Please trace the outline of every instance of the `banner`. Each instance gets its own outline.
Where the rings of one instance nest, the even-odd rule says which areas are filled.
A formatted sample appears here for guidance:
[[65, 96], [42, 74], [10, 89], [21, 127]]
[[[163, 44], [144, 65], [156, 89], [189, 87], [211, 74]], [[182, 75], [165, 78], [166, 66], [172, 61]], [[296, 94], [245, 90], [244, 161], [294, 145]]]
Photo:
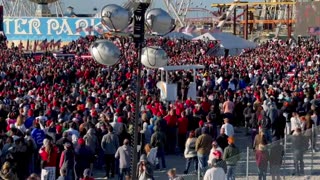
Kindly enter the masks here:
[[309, 35], [315, 36], [319, 36], [320, 34], [320, 26], [318, 27], [309, 27], [308, 31]]
[[27, 18], [21, 17], [13, 18], [9, 17], [3, 19], [3, 25], [4, 31], [9, 41], [12, 40], [34, 40], [55, 39], [59, 39], [63, 42], [66, 42], [78, 39], [81, 36], [102, 34], [107, 31], [105, 27], [101, 24], [101, 18], [67, 18], [69, 17], [61, 18]]
[[315, 28], [320, 25], [320, 3], [319, 1], [316, 1], [312, 2], [297, 2], [296, 5], [296, 15], [295, 34], [298, 35], [306, 36], [310, 35], [310, 30], [313, 31], [313, 30], [309, 28]]

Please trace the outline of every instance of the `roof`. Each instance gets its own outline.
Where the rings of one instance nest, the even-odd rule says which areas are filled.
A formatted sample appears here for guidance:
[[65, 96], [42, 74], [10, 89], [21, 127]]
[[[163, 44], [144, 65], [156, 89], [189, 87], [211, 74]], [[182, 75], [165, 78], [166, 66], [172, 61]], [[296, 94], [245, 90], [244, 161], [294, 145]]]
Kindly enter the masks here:
[[158, 68], [161, 70], [168, 71], [184, 70], [198, 69], [202, 69], [206, 67], [202, 65], [183, 65], [181, 66], [166, 66]]

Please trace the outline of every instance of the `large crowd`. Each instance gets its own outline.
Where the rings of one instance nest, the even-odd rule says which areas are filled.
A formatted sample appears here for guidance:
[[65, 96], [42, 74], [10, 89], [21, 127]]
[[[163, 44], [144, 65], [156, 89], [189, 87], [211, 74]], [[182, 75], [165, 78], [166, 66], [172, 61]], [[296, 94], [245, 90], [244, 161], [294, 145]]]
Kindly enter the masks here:
[[[13, 44], [9, 47], [4, 37], [0, 37], [0, 135], [1, 163], [0, 178], [6, 180], [25, 179], [66, 180], [81, 179], [86, 180], [93, 179], [94, 169], [104, 169], [106, 178], [130, 178], [133, 134], [135, 130], [139, 132], [139, 162], [135, 179], [143, 180], [154, 179], [153, 171], [167, 169], [166, 154], [183, 154], [186, 160], [185, 174], [193, 173], [190, 169], [192, 162], [196, 173], [199, 165], [200, 174], [205, 180], [220, 179], [235, 180], [235, 168], [239, 159], [240, 149], [235, 145], [234, 126], [245, 126], [248, 134], [252, 135], [252, 146], [256, 151], [257, 166], [259, 170], [259, 179], [265, 179], [268, 163], [275, 165], [271, 174], [277, 178], [281, 164], [267, 160], [281, 158], [281, 143], [270, 154], [265, 147], [269, 143], [283, 139], [286, 132], [296, 137], [292, 140], [295, 157], [295, 175], [303, 174], [303, 154], [308, 147], [308, 140], [315, 135], [315, 131], [308, 131], [315, 125], [319, 125], [319, 115], [318, 100], [320, 96], [319, 79], [320, 55], [320, 43], [312, 39], [302, 39], [285, 41], [273, 39], [261, 44], [255, 49], [247, 51], [238, 56], [213, 57], [205, 53], [219, 43], [212, 41], [193, 41], [178, 39], [150, 38], [146, 40], [146, 45], [161, 45], [170, 57], [169, 64], [174, 65], [204, 64], [206, 68], [196, 73], [197, 99], [187, 97], [189, 83], [193, 81], [192, 73], [188, 71], [169, 72], [169, 81], [178, 84], [178, 99], [174, 102], [164, 102], [159, 99], [160, 93], [155, 84], [162, 78], [156, 69], [143, 68], [141, 82], [141, 103], [139, 129], [133, 127], [135, 104], [134, 98], [137, 74], [137, 49], [128, 37], [111, 37], [110, 39], [121, 49], [123, 56], [118, 64], [110, 67], [100, 65], [90, 58], [80, 58], [89, 53], [89, 45], [98, 38], [87, 35], [61, 48], [63, 53], [73, 53], [79, 55], [75, 58], [64, 57], [56, 59], [50, 51], [38, 56], [25, 52]], [[170, 169], [167, 174], [171, 180], [183, 179], [176, 175], [175, 169]], [[310, 144], [312, 150], [317, 151], [316, 144], [313, 140]]]

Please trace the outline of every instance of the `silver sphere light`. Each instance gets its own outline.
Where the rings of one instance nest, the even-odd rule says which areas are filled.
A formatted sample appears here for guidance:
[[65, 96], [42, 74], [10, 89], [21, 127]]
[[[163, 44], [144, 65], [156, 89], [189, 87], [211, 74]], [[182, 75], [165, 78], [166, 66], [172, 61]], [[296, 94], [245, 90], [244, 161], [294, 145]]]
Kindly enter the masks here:
[[128, 23], [130, 20], [130, 14], [128, 10], [118, 5], [112, 4], [108, 5], [106, 5], [106, 6], [102, 8], [101, 15], [101, 23], [107, 27], [110, 31], [122, 31], [126, 28], [128, 27]]
[[149, 46], [151, 47], [146, 47], [142, 49], [141, 62], [143, 65], [149, 68], [157, 68], [162, 67], [167, 65], [169, 59], [166, 52], [160, 47], [156, 46]]
[[164, 10], [159, 8], [154, 8], [156, 9], [150, 9], [146, 14], [146, 22], [151, 31], [159, 35], [163, 35], [169, 32], [175, 27], [174, 23], [174, 19], [165, 11]]
[[121, 53], [119, 49], [113, 42], [106, 40], [96, 40], [90, 47], [90, 52], [94, 60], [103, 65], [105, 65], [110, 66], [115, 64], [119, 61], [121, 54]]

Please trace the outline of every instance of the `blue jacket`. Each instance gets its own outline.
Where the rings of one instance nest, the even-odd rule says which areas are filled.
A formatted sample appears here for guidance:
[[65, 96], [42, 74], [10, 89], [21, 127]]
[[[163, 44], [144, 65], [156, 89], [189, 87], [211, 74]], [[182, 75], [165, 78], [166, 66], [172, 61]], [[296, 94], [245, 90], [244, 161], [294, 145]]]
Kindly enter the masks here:
[[34, 140], [38, 148], [41, 148], [42, 144], [43, 146], [43, 141], [45, 138], [45, 134], [43, 130], [35, 128], [35, 129], [32, 130], [31, 135], [31, 136]]

